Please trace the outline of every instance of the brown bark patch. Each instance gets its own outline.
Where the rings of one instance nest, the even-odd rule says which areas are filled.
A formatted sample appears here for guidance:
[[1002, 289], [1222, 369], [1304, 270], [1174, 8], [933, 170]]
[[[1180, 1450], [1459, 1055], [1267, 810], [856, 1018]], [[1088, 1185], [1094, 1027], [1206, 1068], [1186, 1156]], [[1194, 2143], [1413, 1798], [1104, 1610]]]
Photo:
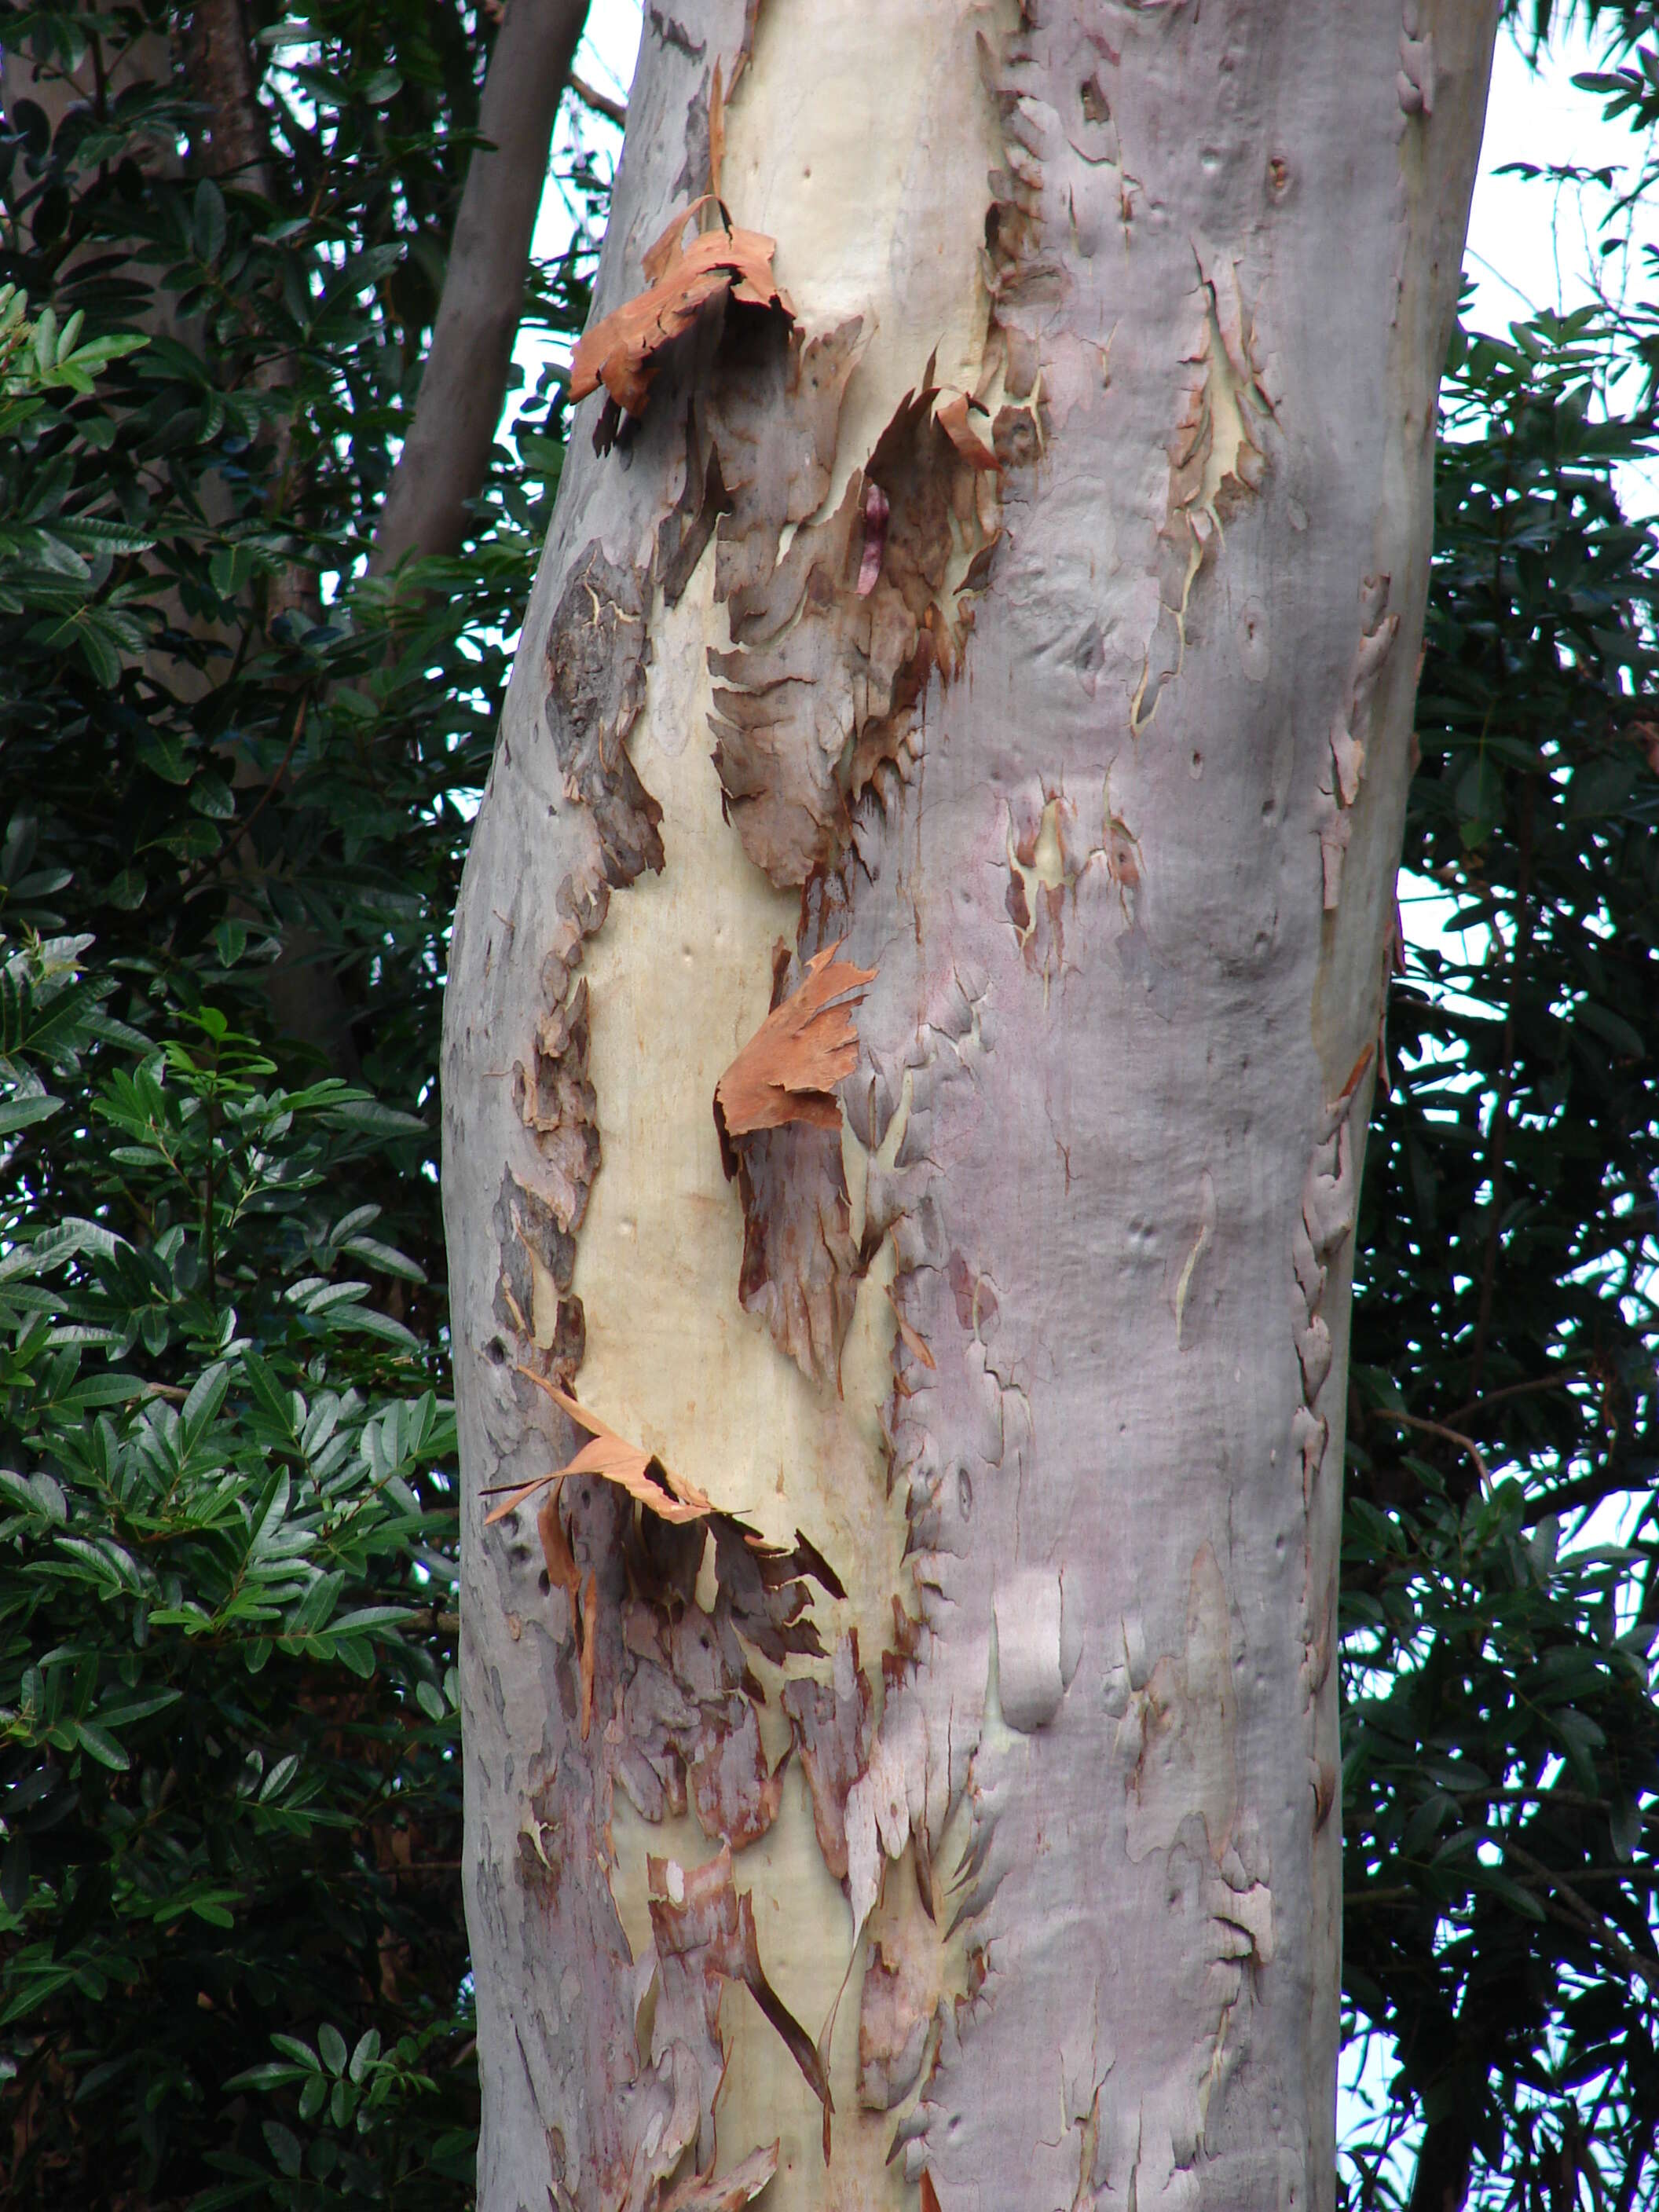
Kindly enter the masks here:
[[549, 725], [569, 798], [587, 808], [599, 834], [606, 885], [623, 888], [647, 867], [659, 873], [665, 862], [659, 832], [661, 810], [640, 781], [625, 746], [644, 699], [647, 652], [647, 579], [614, 562], [593, 543], [573, 568], [550, 626], [547, 648]]
[[817, 1839], [827, 1868], [836, 1879], [845, 1881], [848, 1872], [846, 1803], [848, 1792], [867, 1763], [870, 1752], [873, 1701], [870, 1680], [860, 1664], [857, 1631], [852, 1629], [838, 1642], [830, 1683], [805, 1678], [787, 1684], [781, 1698], [811, 1794]]
[[796, 990], [785, 990], [792, 962], [781, 944], [775, 963], [772, 1011], [720, 1080], [714, 1103], [726, 1173], [738, 1178], [744, 1217], [744, 1245], [738, 1293], [744, 1308], [765, 1320], [777, 1345], [810, 1376], [826, 1382], [835, 1376], [855, 1302], [860, 1256], [854, 1245], [840, 1139], [841, 1109], [834, 1088], [853, 1071], [859, 1048], [852, 1015], [875, 973], [836, 959], [834, 944], [811, 958]]
[[695, 406], [687, 410], [684, 474], [681, 492], [658, 528], [654, 563], [665, 605], [676, 607], [712, 537], [720, 515], [731, 510], [732, 500], [725, 484], [719, 451], [711, 444], [705, 459], [701, 454]]
[[774, 1823], [781, 1801], [787, 1753], [776, 1769], [769, 1772], [753, 1703], [740, 1693], [726, 1698], [714, 1713], [706, 1713], [686, 1771], [691, 1805], [705, 1835], [738, 1851], [760, 1838]]
[[644, 698], [647, 653], [645, 584], [592, 544], [575, 563], [549, 628], [546, 648], [546, 720], [569, 802], [586, 811], [594, 843], [562, 880], [557, 897], [558, 919], [542, 970], [547, 1003], [525, 1053], [511, 1071], [514, 1106], [534, 1142], [547, 1177], [537, 1190], [508, 1172], [494, 1216], [501, 1267], [495, 1304], [495, 1319], [515, 1334], [542, 1371], [568, 1385], [586, 1348], [581, 1302], [571, 1292], [574, 1242], [601, 1155], [597, 1113], [588, 1073], [589, 1014], [586, 986], [577, 975], [583, 943], [604, 921], [611, 890], [630, 884], [645, 867], [661, 870], [660, 810], [632, 768], [626, 744]]
[[751, 1674], [730, 1631], [730, 1613], [711, 1615], [693, 1603], [671, 1614], [632, 1598], [624, 1603], [623, 1624], [626, 1674], [620, 1727], [611, 1733], [617, 1776], [644, 1818], [653, 1819], [691, 1807], [706, 1836], [737, 1851], [760, 1839], [777, 1816], [787, 1759], [769, 1773], [759, 1734]]
[[[543, 1204], [559, 1230], [563, 1265], [560, 1288], [568, 1291], [574, 1231], [580, 1227], [592, 1181], [599, 1168], [600, 1146], [594, 1096], [587, 1072], [590, 1040], [588, 995], [585, 980], [572, 980], [557, 959], [550, 959], [546, 971], [563, 995], [550, 1001], [537, 1026], [526, 1060], [514, 1063], [514, 1103], [551, 1177]], [[581, 1346], [578, 1343], [569, 1372], [580, 1363]], [[580, 1319], [580, 1301], [570, 1300]]]
[[556, 1205], [523, 1182], [508, 1169], [505, 1170], [491, 1221], [501, 1263], [492, 1310], [499, 1325], [514, 1332], [557, 1370], [574, 1370], [584, 1349], [585, 1328], [580, 1301], [570, 1291], [575, 1248]]
[[[805, 347], [787, 410], [762, 435], [756, 402], [794, 356], [722, 376], [711, 429], [734, 505], [718, 524], [715, 598], [727, 605], [733, 649], [713, 653], [714, 757], [731, 817], [749, 855], [780, 887], [798, 884], [838, 859], [848, 839], [851, 809], [915, 734], [921, 700], [935, 670], [951, 675], [972, 617], [966, 600], [985, 579], [972, 568], [994, 536], [996, 459], [980, 437], [965, 395], [941, 396], [930, 381], [907, 397], [835, 510], [818, 512], [830, 483], [842, 393], [854, 360], [858, 325], [848, 324]], [[790, 520], [799, 526], [781, 559], [777, 550]], [[791, 441], [795, 456], [792, 472], [777, 475]]]
[[860, 1258], [851, 1236], [850, 1207], [838, 1134], [811, 1127], [764, 1132], [743, 1142], [737, 1177], [744, 1217], [744, 1243], [738, 1289], [741, 1306], [765, 1322], [777, 1346], [809, 1376], [827, 1383], [834, 1379], [855, 1306]]
[[619, 1712], [605, 1734], [614, 1773], [644, 1819], [655, 1820], [692, 1807], [705, 1833], [738, 1850], [763, 1836], [777, 1814], [785, 1761], [768, 1773], [756, 1717], [764, 1693], [749, 1663], [745, 1645], [779, 1664], [791, 1653], [821, 1656], [823, 1646], [809, 1615], [808, 1577], [840, 1597], [842, 1585], [819, 1553], [802, 1537], [789, 1549], [769, 1547], [730, 1516], [714, 1516], [708, 1527], [714, 1545], [716, 1595], [712, 1613], [694, 1595], [703, 1531], [674, 1528], [649, 1516], [641, 1518], [627, 1548], [626, 1563], [633, 1592], [622, 1605], [623, 1679]]

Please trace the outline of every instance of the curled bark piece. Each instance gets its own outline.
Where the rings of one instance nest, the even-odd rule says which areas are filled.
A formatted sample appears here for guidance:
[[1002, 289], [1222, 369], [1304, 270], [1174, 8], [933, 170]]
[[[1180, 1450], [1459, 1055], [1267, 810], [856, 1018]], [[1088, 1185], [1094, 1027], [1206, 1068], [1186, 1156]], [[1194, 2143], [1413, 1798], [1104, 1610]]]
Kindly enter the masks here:
[[729, 226], [701, 233], [684, 252], [678, 242], [685, 224], [704, 203], [700, 201], [678, 216], [643, 258], [648, 289], [619, 307], [584, 335], [573, 354], [569, 392], [577, 402], [603, 385], [618, 407], [635, 419], [642, 416], [663, 349], [689, 328], [705, 303], [724, 293], [745, 304], [779, 308], [793, 320], [793, 308], [774, 279], [770, 264], [776, 241], [760, 234]]
[[590, 1442], [565, 1466], [527, 1483], [511, 1486], [485, 1516], [486, 1526], [501, 1520], [531, 1496], [570, 1475], [597, 1475], [618, 1485], [646, 1508], [668, 1522], [683, 1522], [702, 1518], [713, 1510], [712, 1502], [692, 1483], [671, 1473], [656, 1455], [627, 1442], [561, 1389], [521, 1364], [516, 1370], [552, 1398], [573, 1420], [591, 1431]]
[[728, 1181], [735, 1175], [737, 1163], [731, 1141], [738, 1136], [798, 1121], [838, 1131], [841, 1109], [833, 1091], [857, 1064], [858, 1040], [852, 1016], [876, 974], [835, 959], [840, 942], [815, 955], [799, 988], [775, 1007], [721, 1076], [715, 1088], [714, 1110]]

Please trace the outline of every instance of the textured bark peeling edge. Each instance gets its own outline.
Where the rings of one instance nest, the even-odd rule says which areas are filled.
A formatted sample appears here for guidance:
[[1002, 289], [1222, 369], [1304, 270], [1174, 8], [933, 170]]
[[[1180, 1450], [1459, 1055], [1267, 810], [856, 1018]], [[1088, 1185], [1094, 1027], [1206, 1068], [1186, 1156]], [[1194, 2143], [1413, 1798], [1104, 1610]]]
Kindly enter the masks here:
[[[1011, 458], [1028, 458], [1040, 443], [1036, 407], [1002, 406], [994, 422], [979, 394], [937, 393], [929, 377], [906, 401], [831, 516], [786, 514], [769, 520], [775, 549], [791, 524], [796, 527], [781, 575], [770, 559], [735, 561], [717, 596], [733, 606], [732, 632], [748, 635], [714, 670], [731, 685], [716, 703], [752, 725], [757, 718], [743, 703], [774, 684], [797, 685], [797, 672], [756, 660], [756, 647], [794, 631], [830, 598], [860, 635], [835, 658], [858, 657], [856, 690], [864, 711], [847, 714], [823, 806], [805, 807], [819, 841], [802, 910], [802, 960], [816, 920], [819, 935], [851, 900], [843, 854], [855, 843], [854, 813], [865, 799], [890, 812], [900, 794], [883, 776], [914, 774], [917, 707], [935, 672], [949, 678], [971, 623], [971, 594], [984, 585], [997, 538], [993, 479]], [[515, 1103], [556, 1177], [552, 1201], [541, 1200], [559, 1249], [533, 1269], [529, 1315], [504, 1269], [497, 1317], [568, 1384], [580, 1358], [581, 1315], [572, 1294], [568, 1245], [579, 1231], [599, 1157], [597, 1115], [586, 1066], [586, 981], [577, 975], [583, 942], [604, 925], [611, 890], [628, 886], [643, 866], [661, 866], [657, 808], [629, 764], [625, 744], [639, 708], [649, 608], [636, 587], [590, 545], [568, 585], [549, 636], [549, 718], [566, 778], [567, 796], [588, 811], [596, 832], [589, 863], [568, 875], [558, 900], [562, 925], [544, 971], [550, 1004], [526, 1067], [514, 1069]], [[890, 1936], [872, 1945], [869, 2009], [860, 2020], [860, 2101], [878, 2110], [892, 2108], [918, 2078], [943, 1992]], [[677, 544], [667, 517], [656, 563], [678, 596], [717, 529], [716, 563], [745, 536], [742, 477], [720, 450], [717, 425], [702, 457], [695, 405], [688, 422], [686, 494]], [[799, 1683], [789, 1723], [813, 1770], [815, 1816], [833, 1866], [835, 1830], [846, 1818], [816, 1724], [820, 1717]], [[653, 2203], [685, 2147], [684, 2130], [672, 2124], [634, 2130], [635, 2153], [629, 2161], [629, 2202]], [[738, 724], [716, 722], [717, 760], [750, 854], [787, 881], [801, 874], [787, 848], [780, 853], [743, 813], [753, 789], [733, 793], [727, 768]], [[854, 1747], [870, 1756], [870, 1692], [852, 1641], [838, 1651], [830, 1723], [849, 1705], [864, 1718], [854, 1727]], [[842, 386], [856, 328], [812, 342], [791, 334], [786, 380], [793, 391], [828, 343], [830, 383]], [[650, 2083], [668, 2099], [671, 2115], [684, 2101], [673, 2074], [684, 2057], [676, 2037], [660, 2050], [653, 2023]], [[847, 1217], [842, 1140], [804, 1164], [828, 1180], [830, 1205]], [[895, 1692], [914, 1656], [918, 1629], [894, 1599], [897, 1651], [884, 1668]], [[550, 1559], [578, 1613], [575, 1564], [556, 1524], [541, 1531]], [[932, 1361], [892, 1289], [902, 1345], [917, 1369]], [[926, 1826], [918, 1823], [914, 1839], [918, 1887], [933, 1915]], [[593, 1684], [592, 1623], [581, 1636], [584, 1736]], [[708, 2126], [697, 2129], [699, 2171], [713, 2159], [712, 2107], [702, 2065]], [[819, 563], [814, 603], [808, 605], [820, 539], [825, 532], [838, 575], [831, 581]], [[574, 1311], [562, 1334], [547, 1313], [550, 1293]], [[529, 1196], [520, 1184], [509, 1212], [515, 1237]], [[794, 758], [814, 758], [810, 732], [795, 731]], [[861, 1230], [869, 1231], [867, 1166], [860, 1191]], [[989, 425], [995, 451], [979, 437], [975, 413]], [[878, 1224], [881, 1238], [902, 1226], [896, 1216]], [[558, 1385], [526, 1369], [526, 1378], [556, 1392]], [[858, 1266], [860, 1257], [843, 1241], [841, 1256]], [[870, 1915], [854, 1901], [859, 1935]], [[838, 1352], [841, 1315], [827, 1342]], [[800, 1356], [781, 1328], [780, 1346]], [[843, 1762], [840, 1795], [850, 1795]], [[827, 2081], [823, 2087], [829, 2156]], [[863, 517], [862, 538], [849, 523]], [[822, 1352], [811, 1363], [823, 1372]]]
[[[641, 702], [649, 610], [635, 580], [590, 544], [572, 573], [550, 631], [548, 719], [570, 800], [586, 814], [593, 831], [586, 860], [567, 874], [557, 899], [561, 923], [543, 969], [548, 1004], [528, 1059], [513, 1068], [514, 1105], [553, 1176], [548, 1197], [512, 1176], [504, 1186], [497, 1225], [503, 1257], [495, 1318], [556, 1381], [520, 1363], [526, 1381], [556, 1396], [580, 1362], [584, 1318], [571, 1288], [573, 1246], [600, 1158], [595, 1103], [587, 1073], [587, 981], [578, 974], [583, 944], [604, 925], [611, 890], [628, 887], [644, 867], [660, 868], [659, 811], [629, 763], [626, 742]], [[982, 582], [994, 536], [979, 525], [987, 504], [982, 477], [998, 465], [972, 431], [966, 395], [950, 396], [934, 422], [935, 392], [927, 386], [903, 405], [873, 459], [902, 480], [913, 459], [904, 446], [931, 446], [914, 475], [924, 483], [942, 465], [956, 477], [950, 537], [934, 528], [935, 549], [904, 574], [906, 507], [895, 532], [889, 495], [860, 474], [840, 513], [883, 510], [881, 538], [864, 538], [851, 605], [883, 647], [875, 699], [886, 701], [885, 726], [872, 736], [876, 716], [867, 712], [845, 732], [836, 780], [864, 789], [903, 744], [916, 703], [937, 665], [952, 666], [969, 620], [965, 601]], [[538, 1519], [550, 1582], [566, 1595], [580, 1661], [582, 1737], [588, 1735], [595, 1672], [594, 1576], [583, 1580], [558, 1514], [556, 1482]], [[684, 2149], [684, 2130], [646, 2121], [649, 2094], [640, 2100], [626, 2193], [629, 2203], [654, 2202]], [[713, 440], [704, 483], [703, 544], [681, 544], [674, 582], [681, 590], [708, 540], [708, 506], [728, 507]], [[653, 2027], [653, 2071], [638, 2086], [667, 2090], [671, 2117], [684, 2101], [675, 2074], [685, 2055], [677, 2037], [660, 2052]], [[707, 2069], [701, 2067], [708, 2130], [698, 2129], [698, 2167], [705, 2172], [714, 2151]], [[732, 2179], [763, 2185], [776, 2162], [756, 2152]], [[853, 1644], [838, 1655], [838, 1682], [850, 1647], [857, 1706], [868, 1714], [869, 1692]], [[678, 2186], [668, 2203], [714, 2203], [716, 2184]], [[531, 1881], [553, 1875], [538, 1819], [527, 1826], [540, 1870]], [[864, 2072], [878, 2069], [885, 2037], [860, 2032]], [[805, 1750], [816, 1717], [805, 1709], [789, 1714]], [[927, 1352], [900, 1314], [901, 1340], [923, 1361]], [[879, 589], [897, 567], [884, 627]], [[892, 2078], [872, 2101], [884, 2107], [896, 2101]], [[868, 1750], [868, 1726], [856, 1730], [858, 1748]], [[896, 1601], [901, 1638], [911, 1633]], [[915, 2071], [901, 2051], [899, 2069]], [[839, 1176], [839, 1151], [827, 1157]]]

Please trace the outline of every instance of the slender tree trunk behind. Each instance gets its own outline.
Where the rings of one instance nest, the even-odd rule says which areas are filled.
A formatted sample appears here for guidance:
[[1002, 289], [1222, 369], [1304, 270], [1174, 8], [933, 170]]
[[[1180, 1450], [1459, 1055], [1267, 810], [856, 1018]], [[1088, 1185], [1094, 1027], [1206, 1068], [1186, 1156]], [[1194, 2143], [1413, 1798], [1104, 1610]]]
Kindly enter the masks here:
[[[445, 1179], [463, 1441], [467, 1871], [485, 2091], [480, 2208], [740, 2205], [773, 2175], [769, 2207], [1286, 2207], [1332, 2203], [1340, 1910], [1334, 1625], [1352, 1222], [1383, 994], [1427, 563], [1435, 411], [1488, 70], [1496, 0], [1245, 0], [1009, 7], [845, 0], [690, 1], [650, 13], [600, 289], [602, 311], [641, 289], [647, 249], [712, 181], [733, 223], [774, 237], [784, 310], [714, 299], [662, 357], [639, 425], [599, 454], [579, 424], [467, 870], [448, 994]], [[716, 1085], [769, 1013], [832, 945], [870, 981], [837, 1110], [775, 1023], [714, 1103]], [[546, 1385], [610, 1425], [578, 1474], [484, 1521], [584, 1442]], [[745, 1132], [733, 1102], [749, 1090], [793, 1120]]]
[[393, 473], [376, 526], [369, 565], [373, 573], [391, 572], [404, 557], [454, 552], [465, 537], [468, 504], [484, 487], [520, 322], [535, 224], [545, 184], [553, 129], [588, 12], [588, 0], [514, 0], [498, 33], [483, 94], [478, 128], [489, 148], [478, 149], [470, 162], [429, 353], [423, 366], [416, 416]]

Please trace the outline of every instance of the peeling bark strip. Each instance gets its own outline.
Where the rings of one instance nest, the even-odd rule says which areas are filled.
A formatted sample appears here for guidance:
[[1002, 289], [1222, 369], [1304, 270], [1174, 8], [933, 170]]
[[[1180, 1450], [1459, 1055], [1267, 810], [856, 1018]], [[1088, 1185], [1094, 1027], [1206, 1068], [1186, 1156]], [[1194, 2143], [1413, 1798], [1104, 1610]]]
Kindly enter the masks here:
[[603, 383], [614, 405], [633, 418], [641, 416], [664, 351], [691, 325], [706, 303], [726, 294], [738, 301], [793, 316], [793, 307], [772, 279], [771, 260], [776, 242], [752, 232], [733, 229], [721, 210], [722, 227], [701, 233], [689, 248], [679, 243], [685, 226], [706, 203], [705, 198], [672, 219], [668, 228], [641, 259], [649, 288], [587, 332], [574, 350], [569, 397], [578, 402]]
[[597, 442], [573, 445], [457, 919], [448, 1008], [445, 1181], [463, 1447], [467, 1871], [484, 2096], [480, 2212], [769, 2205], [772, 2212], [1288, 2212], [1333, 2203], [1339, 1887], [1334, 1624], [1351, 1251], [1426, 579], [1434, 410], [1496, 0], [1193, 1], [901, 0], [681, 0], [651, 10], [583, 374], [606, 383]]

